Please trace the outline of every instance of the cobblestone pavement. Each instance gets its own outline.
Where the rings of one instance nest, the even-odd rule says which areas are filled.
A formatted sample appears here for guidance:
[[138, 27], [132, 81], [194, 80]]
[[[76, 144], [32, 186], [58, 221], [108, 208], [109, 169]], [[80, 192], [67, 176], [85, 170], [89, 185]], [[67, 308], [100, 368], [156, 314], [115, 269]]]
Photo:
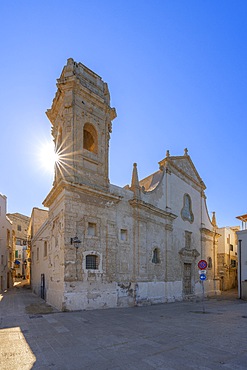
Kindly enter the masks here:
[[213, 369], [247, 369], [247, 302], [237, 299], [236, 292], [231, 292], [216, 298], [204, 300], [204, 314], [202, 301], [172, 303], [141, 307], [72, 312], [58, 312], [32, 293], [30, 289], [16, 287], [0, 295], [0, 370], [45, 369], [71, 370], [88, 369], [92, 370], [173, 369], [198, 369], [202, 370]]

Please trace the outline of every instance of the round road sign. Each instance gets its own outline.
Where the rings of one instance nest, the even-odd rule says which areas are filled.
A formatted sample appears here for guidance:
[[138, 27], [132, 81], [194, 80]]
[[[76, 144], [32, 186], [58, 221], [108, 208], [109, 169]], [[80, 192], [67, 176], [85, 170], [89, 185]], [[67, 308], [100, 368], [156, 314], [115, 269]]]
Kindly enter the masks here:
[[198, 268], [201, 270], [203, 270], [207, 268], [207, 261], [203, 260], [200, 260], [198, 263]]
[[206, 275], [205, 274], [201, 274], [200, 276], [200, 280], [204, 281], [205, 279], [206, 281]]

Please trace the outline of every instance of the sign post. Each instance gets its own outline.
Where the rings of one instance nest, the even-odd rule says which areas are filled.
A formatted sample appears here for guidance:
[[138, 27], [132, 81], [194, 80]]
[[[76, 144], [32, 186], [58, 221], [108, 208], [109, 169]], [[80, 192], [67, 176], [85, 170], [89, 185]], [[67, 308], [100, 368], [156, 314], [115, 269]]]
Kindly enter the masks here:
[[202, 297], [203, 309], [203, 313], [205, 313], [204, 296], [204, 282], [206, 279], [206, 275], [207, 261], [203, 260], [200, 260], [198, 263], [198, 265], [200, 277], [201, 282], [202, 286]]

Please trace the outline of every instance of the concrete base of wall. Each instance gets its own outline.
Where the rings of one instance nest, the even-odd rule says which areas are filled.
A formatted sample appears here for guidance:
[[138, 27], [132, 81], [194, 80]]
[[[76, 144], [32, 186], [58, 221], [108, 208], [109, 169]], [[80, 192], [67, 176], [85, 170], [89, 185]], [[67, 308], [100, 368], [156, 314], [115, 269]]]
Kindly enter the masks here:
[[247, 281], [242, 281], [241, 284], [241, 299], [246, 300], [247, 300]]

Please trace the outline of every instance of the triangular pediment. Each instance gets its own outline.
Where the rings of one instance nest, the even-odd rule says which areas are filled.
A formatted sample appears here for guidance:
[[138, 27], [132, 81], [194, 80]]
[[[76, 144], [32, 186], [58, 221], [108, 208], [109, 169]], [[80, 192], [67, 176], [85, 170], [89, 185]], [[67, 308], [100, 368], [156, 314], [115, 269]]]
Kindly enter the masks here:
[[180, 169], [184, 172], [189, 176], [195, 180], [200, 182], [201, 180], [201, 179], [198, 173], [189, 157], [181, 157], [179, 158], [171, 158], [173, 163], [176, 167]]
[[186, 176], [186, 177], [205, 189], [206, 188], [190, 157], [189, 155], [186, 155], [182, 156], [171, 156], [167, 157], [159, 163], [161, 165], [170, 167], [171, 169], [173, 168], [177, 171], [177, 175], [181, 174], [182, 176]]

